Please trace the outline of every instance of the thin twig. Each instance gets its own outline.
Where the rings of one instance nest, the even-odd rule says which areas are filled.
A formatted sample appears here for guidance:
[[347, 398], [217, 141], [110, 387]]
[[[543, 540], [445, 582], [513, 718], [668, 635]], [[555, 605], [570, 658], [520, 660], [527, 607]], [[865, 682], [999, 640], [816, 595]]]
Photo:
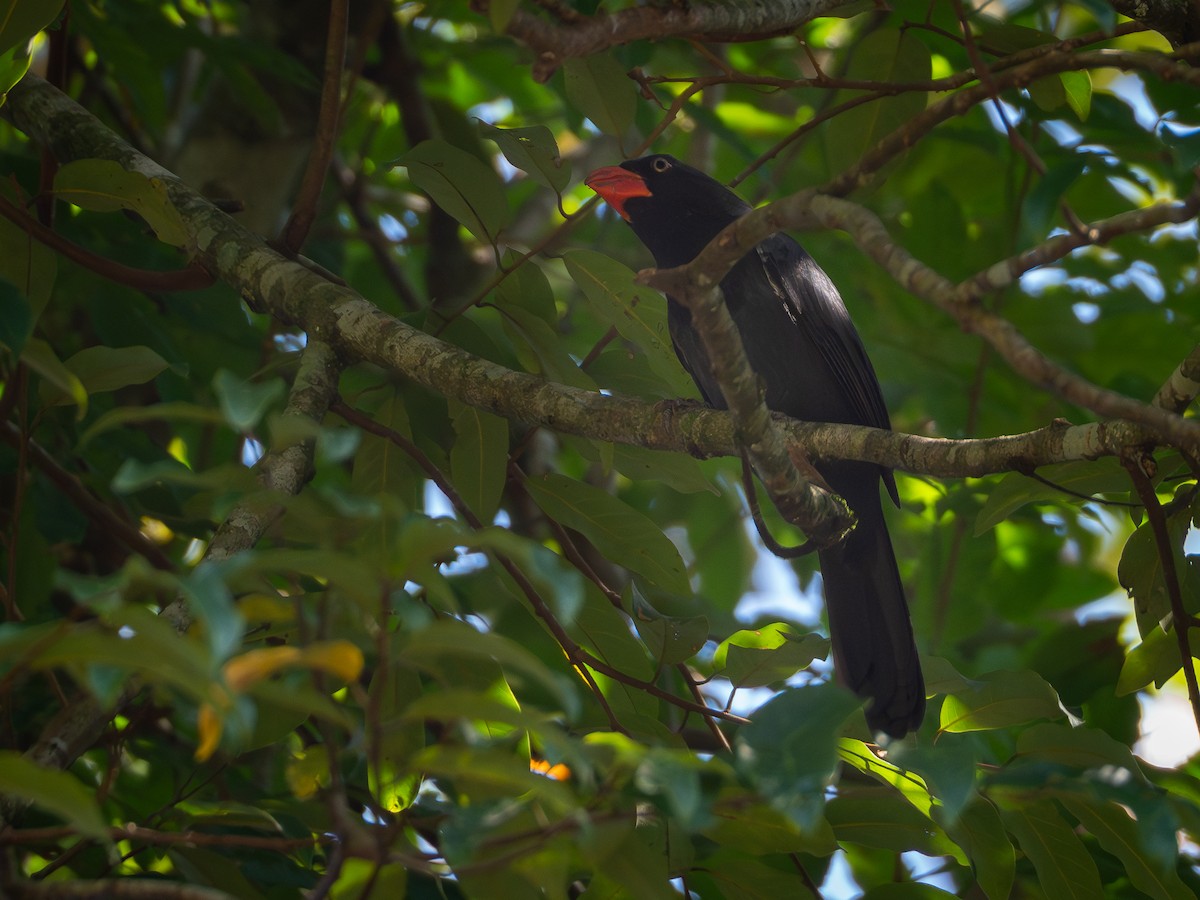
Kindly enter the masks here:
[[1172, 612], [1171, 616], [1190, 703], [1198, 733], [1200, 733], [1200, 687], [1198, 683], [1188, 634], [1191, 618], [1185, 609], [1173, 546], [1163, 509], [1153, 485], [1143, 468], [1141, 455], [1128, 454], [1121, 457], [1121, 461], [1128, 473], [1144, 508], [1153, 533], [1162, 573]]

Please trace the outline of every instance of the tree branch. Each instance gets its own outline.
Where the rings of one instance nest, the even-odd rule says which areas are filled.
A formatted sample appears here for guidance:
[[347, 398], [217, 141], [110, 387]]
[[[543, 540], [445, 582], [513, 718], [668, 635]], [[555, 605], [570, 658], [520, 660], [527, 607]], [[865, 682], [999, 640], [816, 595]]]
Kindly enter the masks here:
[[1173, 46], [1200, 40], [1200, 6], [1192, 0], [1109, 0], [1116, 11], [1161, 34], [1169, 40]]
[[1056, 364], [1034, 347], [1011, 323], [982, 306], [978, 301], [984, 292], [1009, 284], [1029, 268], [1060, 258], [1078, 247], [1102, 242], [1121, 233], [1194, 218], [1200, 206], [1200, 188], [1184, 201], [1132, 211], [1086, 226], [1083, 232], [1054, 238], [957, 285], [919, 261], [892, 240], [880, 219], [865, 207], [808, 189], [755, 210], [730, 225], [689, 265], [653, 275], [654, 286], [678, 294], [689, 283], [716, 283], [736, 261], [769, 235], [789, 227], [806, 227], [814, 223], [847, 231], [863, 251], [889, 273], [898, 284], [952, 316], [964, 330], [982, 336], [1020, 376], [1070, 402], [1105, 416], [1140, 423], [1157, 434], [1159, 441], [1194, 450], [1200, 448], [1200, 423], [1102, 388]]
[[[847, 0], [775, 0], [771, 3], [695, 2], [684, 4], [645, 5], [558, 22], [551, 21], [518, 8], [510, 20], [505, 32], [526, 44], [535, 54], [533, 77], [540, 82], [546, 82], [566, 59], [583, 57], [638, 40], [677, 37], [700, 37], [709, 42], [749, 41], [789, 32], [815, 18], [829, 14], [847, 4]], [[476, 7], [487, 10], [487, 0], [480, 0]]]

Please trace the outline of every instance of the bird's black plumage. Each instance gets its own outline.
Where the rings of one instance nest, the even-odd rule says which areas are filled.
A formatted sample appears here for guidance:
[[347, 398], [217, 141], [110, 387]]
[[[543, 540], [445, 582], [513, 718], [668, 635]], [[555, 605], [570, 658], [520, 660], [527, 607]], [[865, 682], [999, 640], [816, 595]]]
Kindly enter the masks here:
[[[741, 336], [751, 366], [765, 382], [767, 407], [798, 419], [891, 428], [876, 374], [835, 286], [807, 252], [792, 238], [776, 233], [740, 260], [720, 283], [726, 303]], [[905, 597], [882, 510], [879, 487], [881, 477], [894, 501], [898, 498], [892, 471], [867, 462], [829, 461], [815, 467], [856, 514], [858, 525], [841, 543], [820, 553], [835, 666], [841, 680], [868, 701], [867, 720], [873, 729], [898, 737], [919, 727], [925, 711], [925, 691]], [[586, 182], [625, 218], [662, 269], [690, 263], [719, 232], [752, 208], [719, 182], [667, 155], [645, 157], [591, 173]], [[668, 320], [675, 351], [710, 405], [723, 408], [724, 400], [688, 310], [668, 297]]]

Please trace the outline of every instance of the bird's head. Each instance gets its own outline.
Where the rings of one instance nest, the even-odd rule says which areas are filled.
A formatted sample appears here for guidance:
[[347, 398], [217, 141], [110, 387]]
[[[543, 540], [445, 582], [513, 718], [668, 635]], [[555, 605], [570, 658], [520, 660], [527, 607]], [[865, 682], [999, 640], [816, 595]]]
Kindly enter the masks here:
[[651, 252], [660, 268], [674, 267], [691, 261], [723, 228], [750, 209], [737, 195], [704, 173], [668, 155], [652, 155], [596, 170], [585, 179], [585, 184], [607, 202], [612, 209], [628, 222], [639, 238]]

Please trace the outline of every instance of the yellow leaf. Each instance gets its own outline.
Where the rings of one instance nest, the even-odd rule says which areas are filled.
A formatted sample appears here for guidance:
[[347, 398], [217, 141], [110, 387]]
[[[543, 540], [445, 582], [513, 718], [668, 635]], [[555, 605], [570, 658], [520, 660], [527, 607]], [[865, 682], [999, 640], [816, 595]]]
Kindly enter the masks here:
[[302, 655], [303, 664], [332, 674], [346, 682], [352, 682], [358, 679], [364, 664], [362, 652], [357, 646], [347, 641], [338, 641], [311, 645], [303, 650]]
[[283, 668], [298, 662], [301, 657], [301, 651], [296, 648], [288, 646], [281, 646], [253, 650], [229, 660], [223, 667], [223, 672], [226, 682], [233, 691], [241, 693]]
[[251, 593], [238, 598], [238, 609], [247, 621], [253, 623], [269, 622], [273, 623], [293, 621], [295, 614], [295, 608], [292, 601], [274, 594], [262, 593]]
[[212, 705], [205, 703], [199, 707], [197, 726], [199, 741], [195, 754], [196, 762], [204, 762], [210, 758], [219, 744], [223, 728], [223, 721]]
[[288, 761], [285, 771], [285, 777], [289, 787], [295, 797], [302, 800], [313, 796], [321, 786], [329, 782], [329, 757], [324, 748], [315, 747]]

